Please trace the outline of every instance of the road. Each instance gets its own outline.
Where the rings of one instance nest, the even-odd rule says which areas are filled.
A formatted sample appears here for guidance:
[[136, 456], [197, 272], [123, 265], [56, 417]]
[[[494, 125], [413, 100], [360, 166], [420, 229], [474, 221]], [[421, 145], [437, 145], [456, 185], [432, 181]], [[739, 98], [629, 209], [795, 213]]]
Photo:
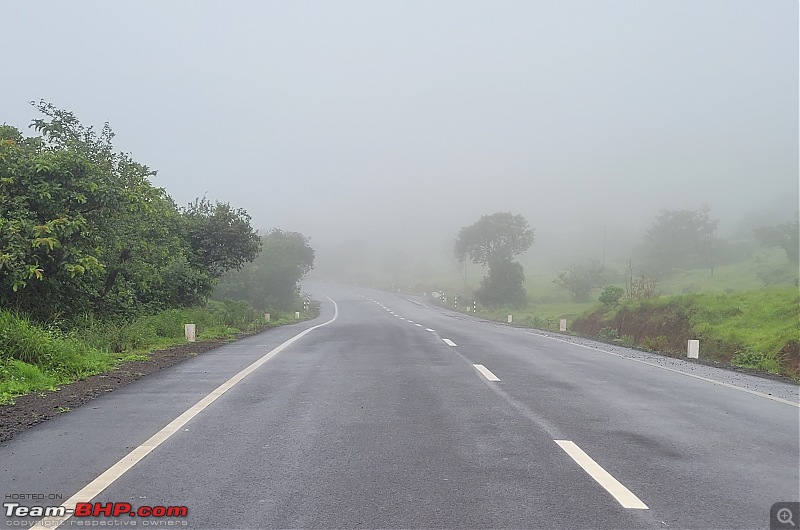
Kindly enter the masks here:
[[[225, 528], [769, 528], [769, 506], [778, 501], [798, 501], [800, 426], [798, 387], [654, 355], [487, 322], [431, 306], [424, 298], [339, 286], [312, 287], [322, 304], [318, 319], [279, 328], [232, 343], [145, 378], [36, 427], [0, 446], [0, 489], [7, 503], [56, 506], [68, 501], [128, 503], [132, 506], [187, 506], [186, 518], [84, 517], [42, 521], [67, 527], [91, 524]], [[3, 527], [34, 524], [40, 517], [14, 517], [3, 514]], [[24, 499], [29, 494], [44, 495], [45, 499]]]

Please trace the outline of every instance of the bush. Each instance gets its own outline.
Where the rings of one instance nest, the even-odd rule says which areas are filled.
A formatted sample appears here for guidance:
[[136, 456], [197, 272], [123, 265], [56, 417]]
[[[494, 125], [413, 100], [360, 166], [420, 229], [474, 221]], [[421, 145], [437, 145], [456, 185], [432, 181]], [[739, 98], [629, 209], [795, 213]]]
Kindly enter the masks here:
[[645, 349], [656, 352], [663, 352], [668, 350], [669, 342], [668, 337], [661, 335], [663, 336], [651, 337], [644, 337], [643, 342]]
[[604, 327], [599, 331], [597, 336], [598, 340], [605, 342], [614, 342], [618, 337], [618, 333], [617, 329], [609, 327]]
[[607, 285], [599, 297], [599, 300], [605, 308], [609, 309], [617, 306], [625, 293], [624, 289], [618, 286]]
[[635, 340], [633, 336], [631, 335], [623, 335], [615, 342], [617, 342], [622, 346], [627, 348], [631, 348], [635, 346]]
[[750, 350], [746, 350], [737, 353], [731, 361], [731, 365], [738, 367], [763, 370], [774, 373], [780, 373], [780, 363], [775, 359], [761, 352]]

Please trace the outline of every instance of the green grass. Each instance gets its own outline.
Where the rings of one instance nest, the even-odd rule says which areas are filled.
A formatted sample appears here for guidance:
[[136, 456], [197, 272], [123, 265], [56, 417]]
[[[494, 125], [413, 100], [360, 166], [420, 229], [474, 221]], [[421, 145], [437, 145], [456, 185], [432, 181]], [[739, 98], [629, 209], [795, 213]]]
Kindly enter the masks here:
[[787, 261], [782, 251], [775, 251], [761, 253], [753, 259], [735, 264], [727, 265], [716, 268], [713, 275], [706, 269], [701, 269], [679, 272], [658, 283], [658, 289], [663, 294], [686, 294], [694, 292], [705, 293], [719, 293], [735, 291], [754, 291], [772, 287], [797, 285], [798, 269]]
[[[625, 305], [630, 315], [625, 318], [640, 318], [639, 327], [647, 332], [636, 338], [636, 347], [685, 354], [685, 338], [696, 338], [701, 340], [701, 357], [728, 362], [734, 365], [798, 377], [797, 345], [800, 340], [800, 300], [796, 283], [797, 269], [787, 262], [782, 252], [765, 252], [750, 261], [716, 268], [713, 277], [708, 270], [695, 270], [678, 273], [658, 284], [659, 297], [645, 302], [629, 302]], [[478, 316], [504, 322], [509, 314], [513, 314], [513, 324], [557, 331], [559, 318], [566, 318], [571, 326], [574, 321], [584, 319], [588, 313], [598, 313], [602, 323], [592, 336], [596, 337], [601, 329], [606, 328], [605, 333], [617, 332], [615, 342], [633, 346], [634, 333], [624, 329], [620, 332], [615, 326], [616, 311], [603, 312], [597, 299], [603, 288], [598, 288], [592, 294], [592, 302], [573, 303], [568, 292], [552, 283], [553, 274], [534, 271], [525, 276], [529, 305], [523, 310], [503, 308], [479, 309]], [[663, 337], [652, 330], [667, 319], [687, 319], [690, 337]], [[457, 292], [456, 287], [451, 287], [449, 293]], [[462, 299], [469, 300], [469, 295], [462, 295]], [[451, 285], [459, 285], [454, 279]], [[447, 304], [452, 308], [452, 300]]]
[[[779, 367], [786, 362], [784, 348], [789, 344], [800, 341], [799, 318], [800, 298], [796, 287], [779, 287], [754, 291], [716, 295], [712, 294], [694, 295], [698, 308], [691, 318], [692, 327], [698, 337], [708, 339], [711, 344], [711, 352], [726, 356], [731, 354], [734, 364], [780, 372]], [[720, 347], [726, 349], [719, 352]]]
[[[71, 322], [68, 331], [36, 324], [26, 317], [7, 310], [0, 310], [0, 404], [9, 403], [16, 396], [36, 391], [52, 390], [61, 385], [107, 371], [126, 361], [146, 359], [149, 352], [185, 342], [184, 324], [196, 323], [198, 340], [223, 339], [233, 338], [236, 334], [296, 322], [293, 313], [272, 312], [270, 322], [266, 324], [261, 313], [253, 311], [246, 302], [211, 302], [203, 308], [171, 309], [125, 322], [103, 322], [86, 315]], [[311, 312], [301, 316], [307, 318], [313, 316]]]

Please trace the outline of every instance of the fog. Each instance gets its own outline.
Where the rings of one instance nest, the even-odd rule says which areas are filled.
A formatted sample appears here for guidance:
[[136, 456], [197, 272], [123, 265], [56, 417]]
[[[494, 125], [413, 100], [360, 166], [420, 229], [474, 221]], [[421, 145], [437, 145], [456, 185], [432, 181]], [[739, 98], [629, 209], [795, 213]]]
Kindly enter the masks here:
[[798, 3], [793, 1], [577, 1], [193, 2], [7, 2], [3, 4], [4, 53], [1, 121], [24, 129], [37, 114], [28, 101], [43, 99], [75, 113], [82, 122], [99, 128], [107, 120], [116, 133], [115, 146], [159, 172], [154, 180], [182, 205], [201, 195], [247, 209], [259, 229], [277, 227], [306, 234], [317, 251], [319, 272], [347, 252], [372, 256], [369, 267], [455, 268], [451, 245], [460, 228], [487, 214], [505, 210], [524, 215], [536, 232], [536, 241], [523, 262], [547, 267], [585, 256], [601, 257], [604, 248], [609, 255], [626, 256], [660, 209], [695, 209], [707, 203], [723, 234], [733, 234], [747, 217], [777, 223], [793, 216], [798, 206]]

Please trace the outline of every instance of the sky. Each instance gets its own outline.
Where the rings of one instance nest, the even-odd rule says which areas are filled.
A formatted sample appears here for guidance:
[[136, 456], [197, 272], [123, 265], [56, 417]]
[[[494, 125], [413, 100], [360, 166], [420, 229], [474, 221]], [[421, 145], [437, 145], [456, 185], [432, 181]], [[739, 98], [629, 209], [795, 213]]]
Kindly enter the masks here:
[[794, 0], [735, 0], [315, 1], [172, 1], [4, 2], [2, 12], [5, 46], [0, 121], [24, 129], [38, 114], [28, 102], [43, 99], [72, 112], [86, 125], [109, 123], [116, 134], [115, 147], [159, 172], [153, 181], [183, 205], [202, 195], [246, 209], [260, 230], [276, 227], [304, 233], [318, 249], [340, 249], [357, 241], [382, 241], [381, 252], [402, 252], [434, 261], [448, 255], [459, 228], [500, 210], [524, 215], [537, 233], [532, 256], [599, 254], [605, 229], [611, 248], [625, 249], [644, 232], [660, 209], [696, 209], [706, 202], [724, 230], [732, 231], [742, 214], [759, 210], [787, 220], [798, 206], [798, 3]]

